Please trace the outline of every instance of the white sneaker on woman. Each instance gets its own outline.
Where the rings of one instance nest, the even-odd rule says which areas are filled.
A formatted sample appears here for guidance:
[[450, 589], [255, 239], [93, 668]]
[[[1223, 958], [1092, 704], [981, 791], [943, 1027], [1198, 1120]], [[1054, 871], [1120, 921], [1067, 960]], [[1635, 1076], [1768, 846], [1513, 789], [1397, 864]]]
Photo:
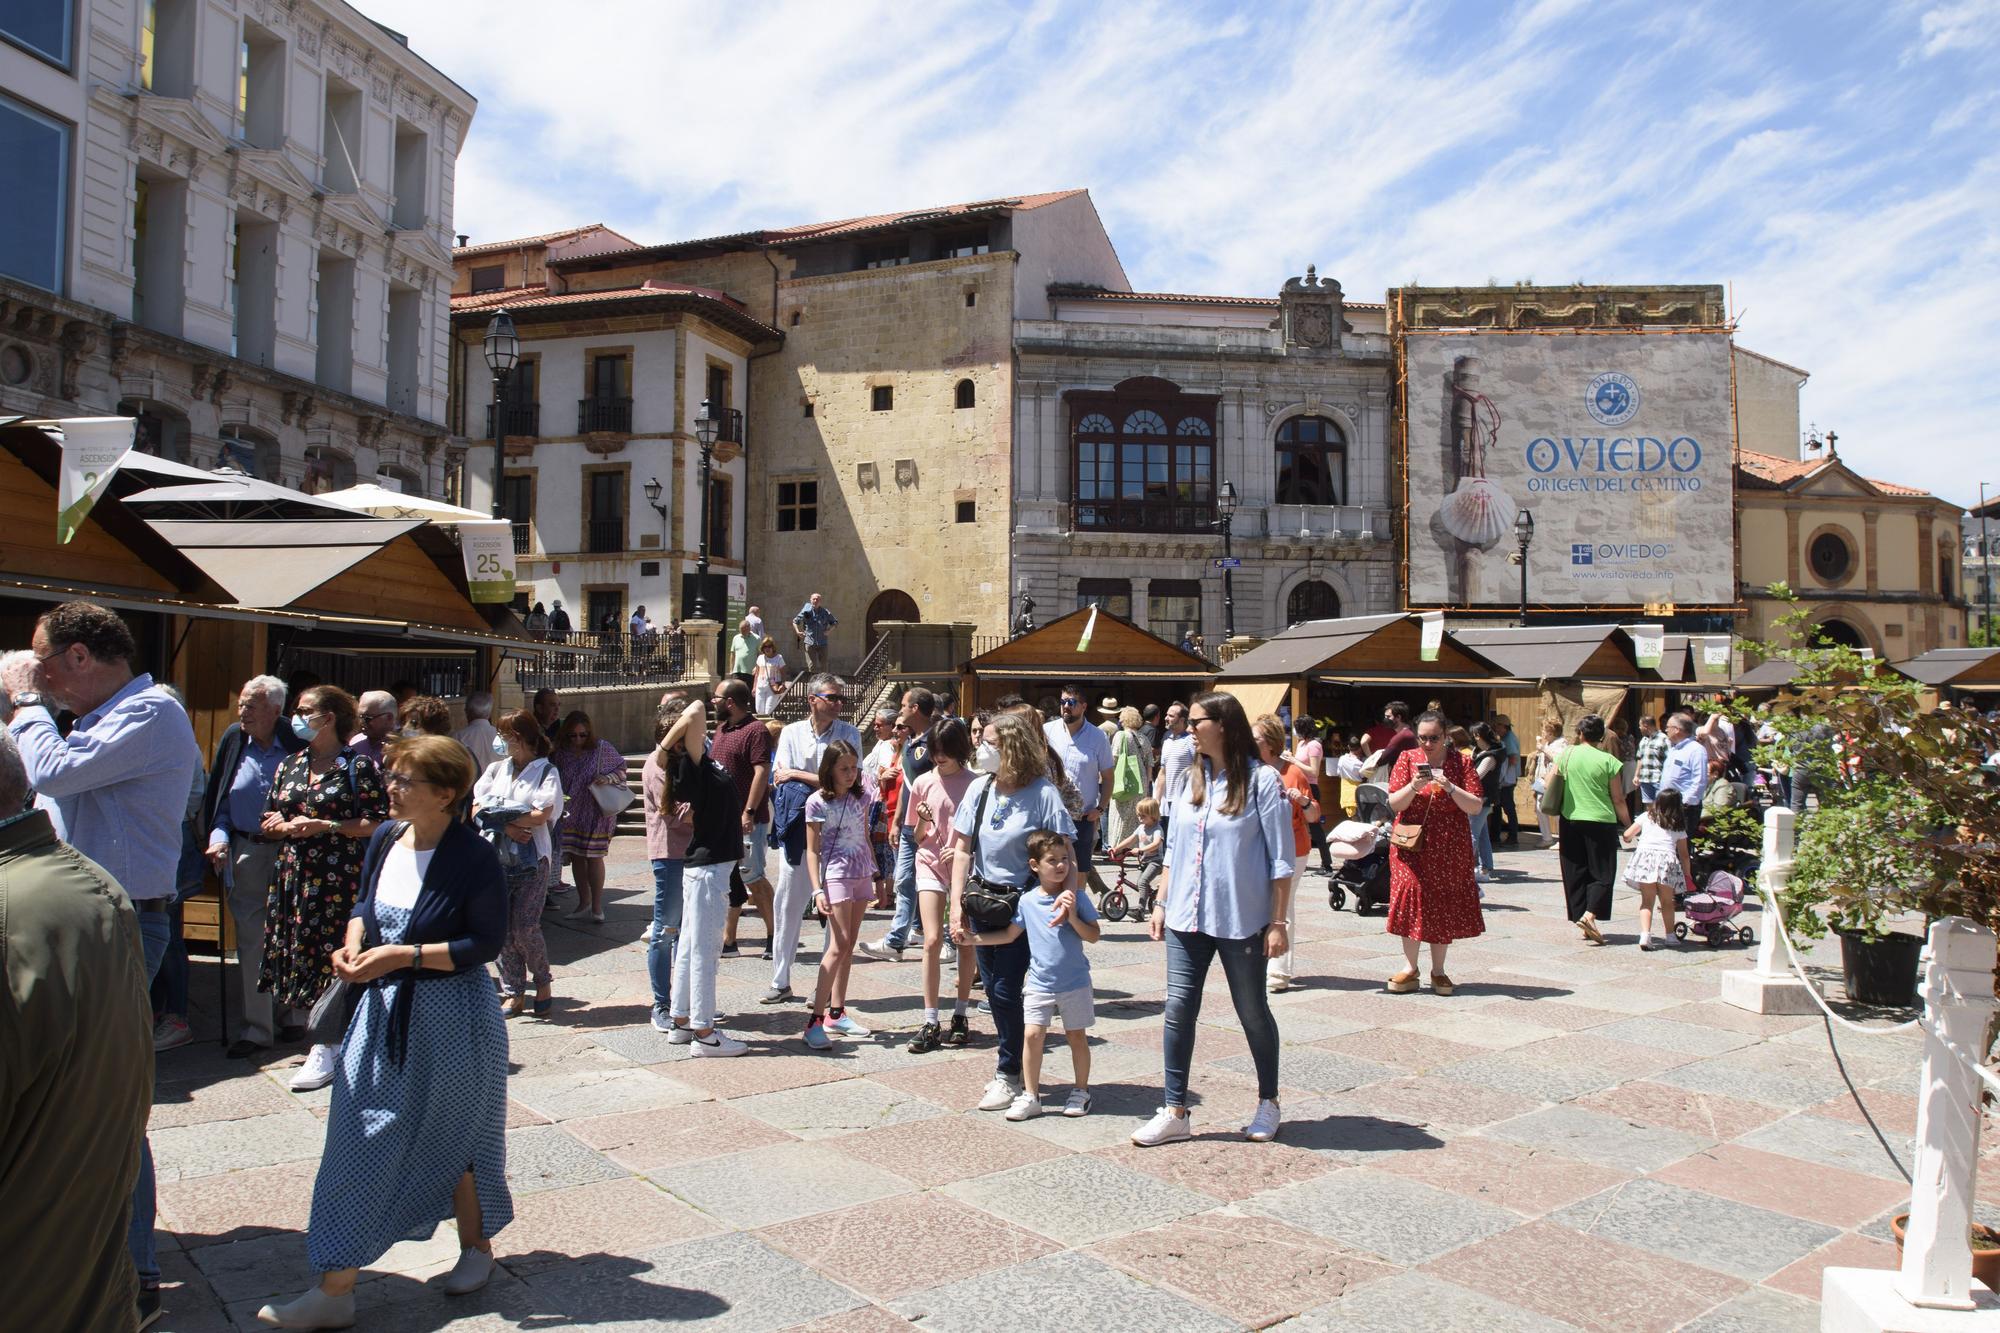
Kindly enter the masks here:
[[463, 1248], [455, 1267], [442, 1279], [441, 1288], [448, 1295], [466, 1295], [478, 1290], [487, 1283], [495, 1267], [495, 1261], [489, 1252], [476, 1248]]
[[1018, 1078], [1001, 1075], [996, 1077], [987, 1085], [977, 1106], [982, 1112], [1008, 1109], [1023, 1090], [1023, 1085]]
[[338, 1045], [326, 1045], [316, 1044], [311, 1047], [306, 1060], [289, 1081], [291, 1091], [302, 1092], [313, 1091], [324, 1087], [332, 1081], [337, 1068], [340, 1049]]
[[292, 1329], [341, 1329], [351, 1327], [355, 1321], [355, 1303], [352, 1291], [338, 1297], [327, 1295], [316, 1285], [299, 1297], [282, 1305], [266, 1304], [258, 1311], [257, 1320], [268, 1326]]
[[1281, 1117], [1278, 1101], [1260, 1100], [1253, 1118], [1243, 1131], [1246, 1139], [1253, 1142], [1269, 1142], [1276, 1138], [1280, 1125]]
[[1169, 1142], [1191, 1138], [1191, 1123], [1188, 1114], [1175, 1115], [1168, 1107], [1160, 1107], [1151, 1119], [1131, 1134], [1131, 1141], [1138, 1146], [1158, 1146]]
[[1010, 1121], [1018, 1122], [1041, 1116], [1044, 1110], [1039, 1094], [1023, 1090], [1012, 1100], [1005, 1113], [1005, 1118]]

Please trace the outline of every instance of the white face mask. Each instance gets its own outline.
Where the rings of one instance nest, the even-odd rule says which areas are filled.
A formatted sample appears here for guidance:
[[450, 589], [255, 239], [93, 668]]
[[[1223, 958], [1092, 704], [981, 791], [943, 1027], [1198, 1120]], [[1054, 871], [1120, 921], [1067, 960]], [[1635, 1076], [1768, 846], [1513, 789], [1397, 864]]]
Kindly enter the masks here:
[[997, 774], [1000, 770], [1000, 755], [997, 747], [990, 743], [982, 742], [978, 747], [975, 758], [975, 768], [982, 773]]

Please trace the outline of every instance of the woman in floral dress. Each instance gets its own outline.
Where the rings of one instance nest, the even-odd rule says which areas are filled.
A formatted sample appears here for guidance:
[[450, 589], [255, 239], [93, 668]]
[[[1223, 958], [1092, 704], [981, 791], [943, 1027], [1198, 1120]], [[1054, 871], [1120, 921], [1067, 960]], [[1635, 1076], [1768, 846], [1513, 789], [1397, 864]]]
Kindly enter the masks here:
[[1483, 919], [1474, 877], [1474, 854], [1468, 817], [1483, 807], [1482, 787], [1466, 756], [1449, 743], [1450, 723], [1440, 712], [1426, 711], [1416, 722], [1417, 745], [1399, 755], [1388, 781], [1388, 804], [1397, 814], [1397, 829], [1424, 828], [1414, 851], [1391, 845], [1391, 883], [1387, 931], [1401, 937], [1407, 969], [1387, 981], [1391, 993], [1411, 993], [1419, 988], [1419, 945], [1430, 944], [1432, 991], [1443, 997], [1455, 989], [1443, 967], [1449, 942], [1483, 934]]
[[[310, 1009], [332, 977], [330, 958], [343, 942], [370, 836], [389, 811], [379, 767], [342, 743], [358, 729], [356, 700], [336, 686], [320, 685], [306, 691], [291, 725], [308, 747], [282, 762], [269, 792], [260, 834], [282, 842], [267, 904], [263, 963], [258, 985], [281, 1008]], [[332, 1080], [339, 1048], [315, 1045], [290, 1084], [297, 1091], [313, 1090]]]
[[606, 855], [617, 817], [606, 812], [589, 790], [598, 784], [624, 786], [628, 784], [626, 759], [610, 742], [597, 739], [590, 717], [579, 709], [565, 716], [551, 760], [561, 777], [566, 803], [562, 832], [562, 850], [571, 865], [578, 890], [578, 907], [563, 919], [602, 922]]

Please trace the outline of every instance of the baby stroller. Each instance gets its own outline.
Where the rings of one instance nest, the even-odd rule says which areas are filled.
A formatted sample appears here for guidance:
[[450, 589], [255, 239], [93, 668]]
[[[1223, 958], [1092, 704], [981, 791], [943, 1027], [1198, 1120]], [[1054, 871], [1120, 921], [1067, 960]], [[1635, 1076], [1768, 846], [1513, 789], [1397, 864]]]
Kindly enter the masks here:
[[1743, 912], [1746, 889], [1743, 880], [1723, 870], [1716, 870], [1709, 875], [1701, 891], [1687, 895], [1683, 902], [1684, 918], [1676, 923], [1675, 936], [1682, 941], [1687, 940], [1692, 930], [1701, 932], [1710, 948], [1718, 947], [1732, 937], [1744, 944], [1755, 942], [1754, 930], [1747, 924], [1736, 927], [1729, 925]]
[[1356, 819], [1337, 826], [1329, 835], [1329, 854], [1337, 863], [1328, 887], [1329, 907], [1339, 911], [1352, 894], [1357, 915], [1376, 909], [1387, 910], [1390, 880], [1388, 827], [1393, 817], [1387, 803], [1387, 788], [1383, 784], [1369, 783], [1356, 788]]

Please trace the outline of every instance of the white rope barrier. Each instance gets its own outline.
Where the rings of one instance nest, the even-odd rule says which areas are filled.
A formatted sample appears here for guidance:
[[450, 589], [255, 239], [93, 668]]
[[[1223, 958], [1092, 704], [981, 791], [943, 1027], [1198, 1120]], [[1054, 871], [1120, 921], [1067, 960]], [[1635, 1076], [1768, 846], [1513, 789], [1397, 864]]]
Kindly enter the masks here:
[[1882, 1026], [1869, 1026], [1849, 1020], [1831, 1009], [1810, 977], [1805, 973], [1803, 964], [1782, 921], [1782, 914], [1773, 898], [1760, 885], [1758, 891], [1764, 906], [1764, 916], [1784, 946], [1792, 969], [1813, 1001], [1832, 1021], [1847, 1029], [1863, 1035], [1882, 1035], [1909, 1031], [1923, 1025], [1921, 1016], [1897, 1024]]

